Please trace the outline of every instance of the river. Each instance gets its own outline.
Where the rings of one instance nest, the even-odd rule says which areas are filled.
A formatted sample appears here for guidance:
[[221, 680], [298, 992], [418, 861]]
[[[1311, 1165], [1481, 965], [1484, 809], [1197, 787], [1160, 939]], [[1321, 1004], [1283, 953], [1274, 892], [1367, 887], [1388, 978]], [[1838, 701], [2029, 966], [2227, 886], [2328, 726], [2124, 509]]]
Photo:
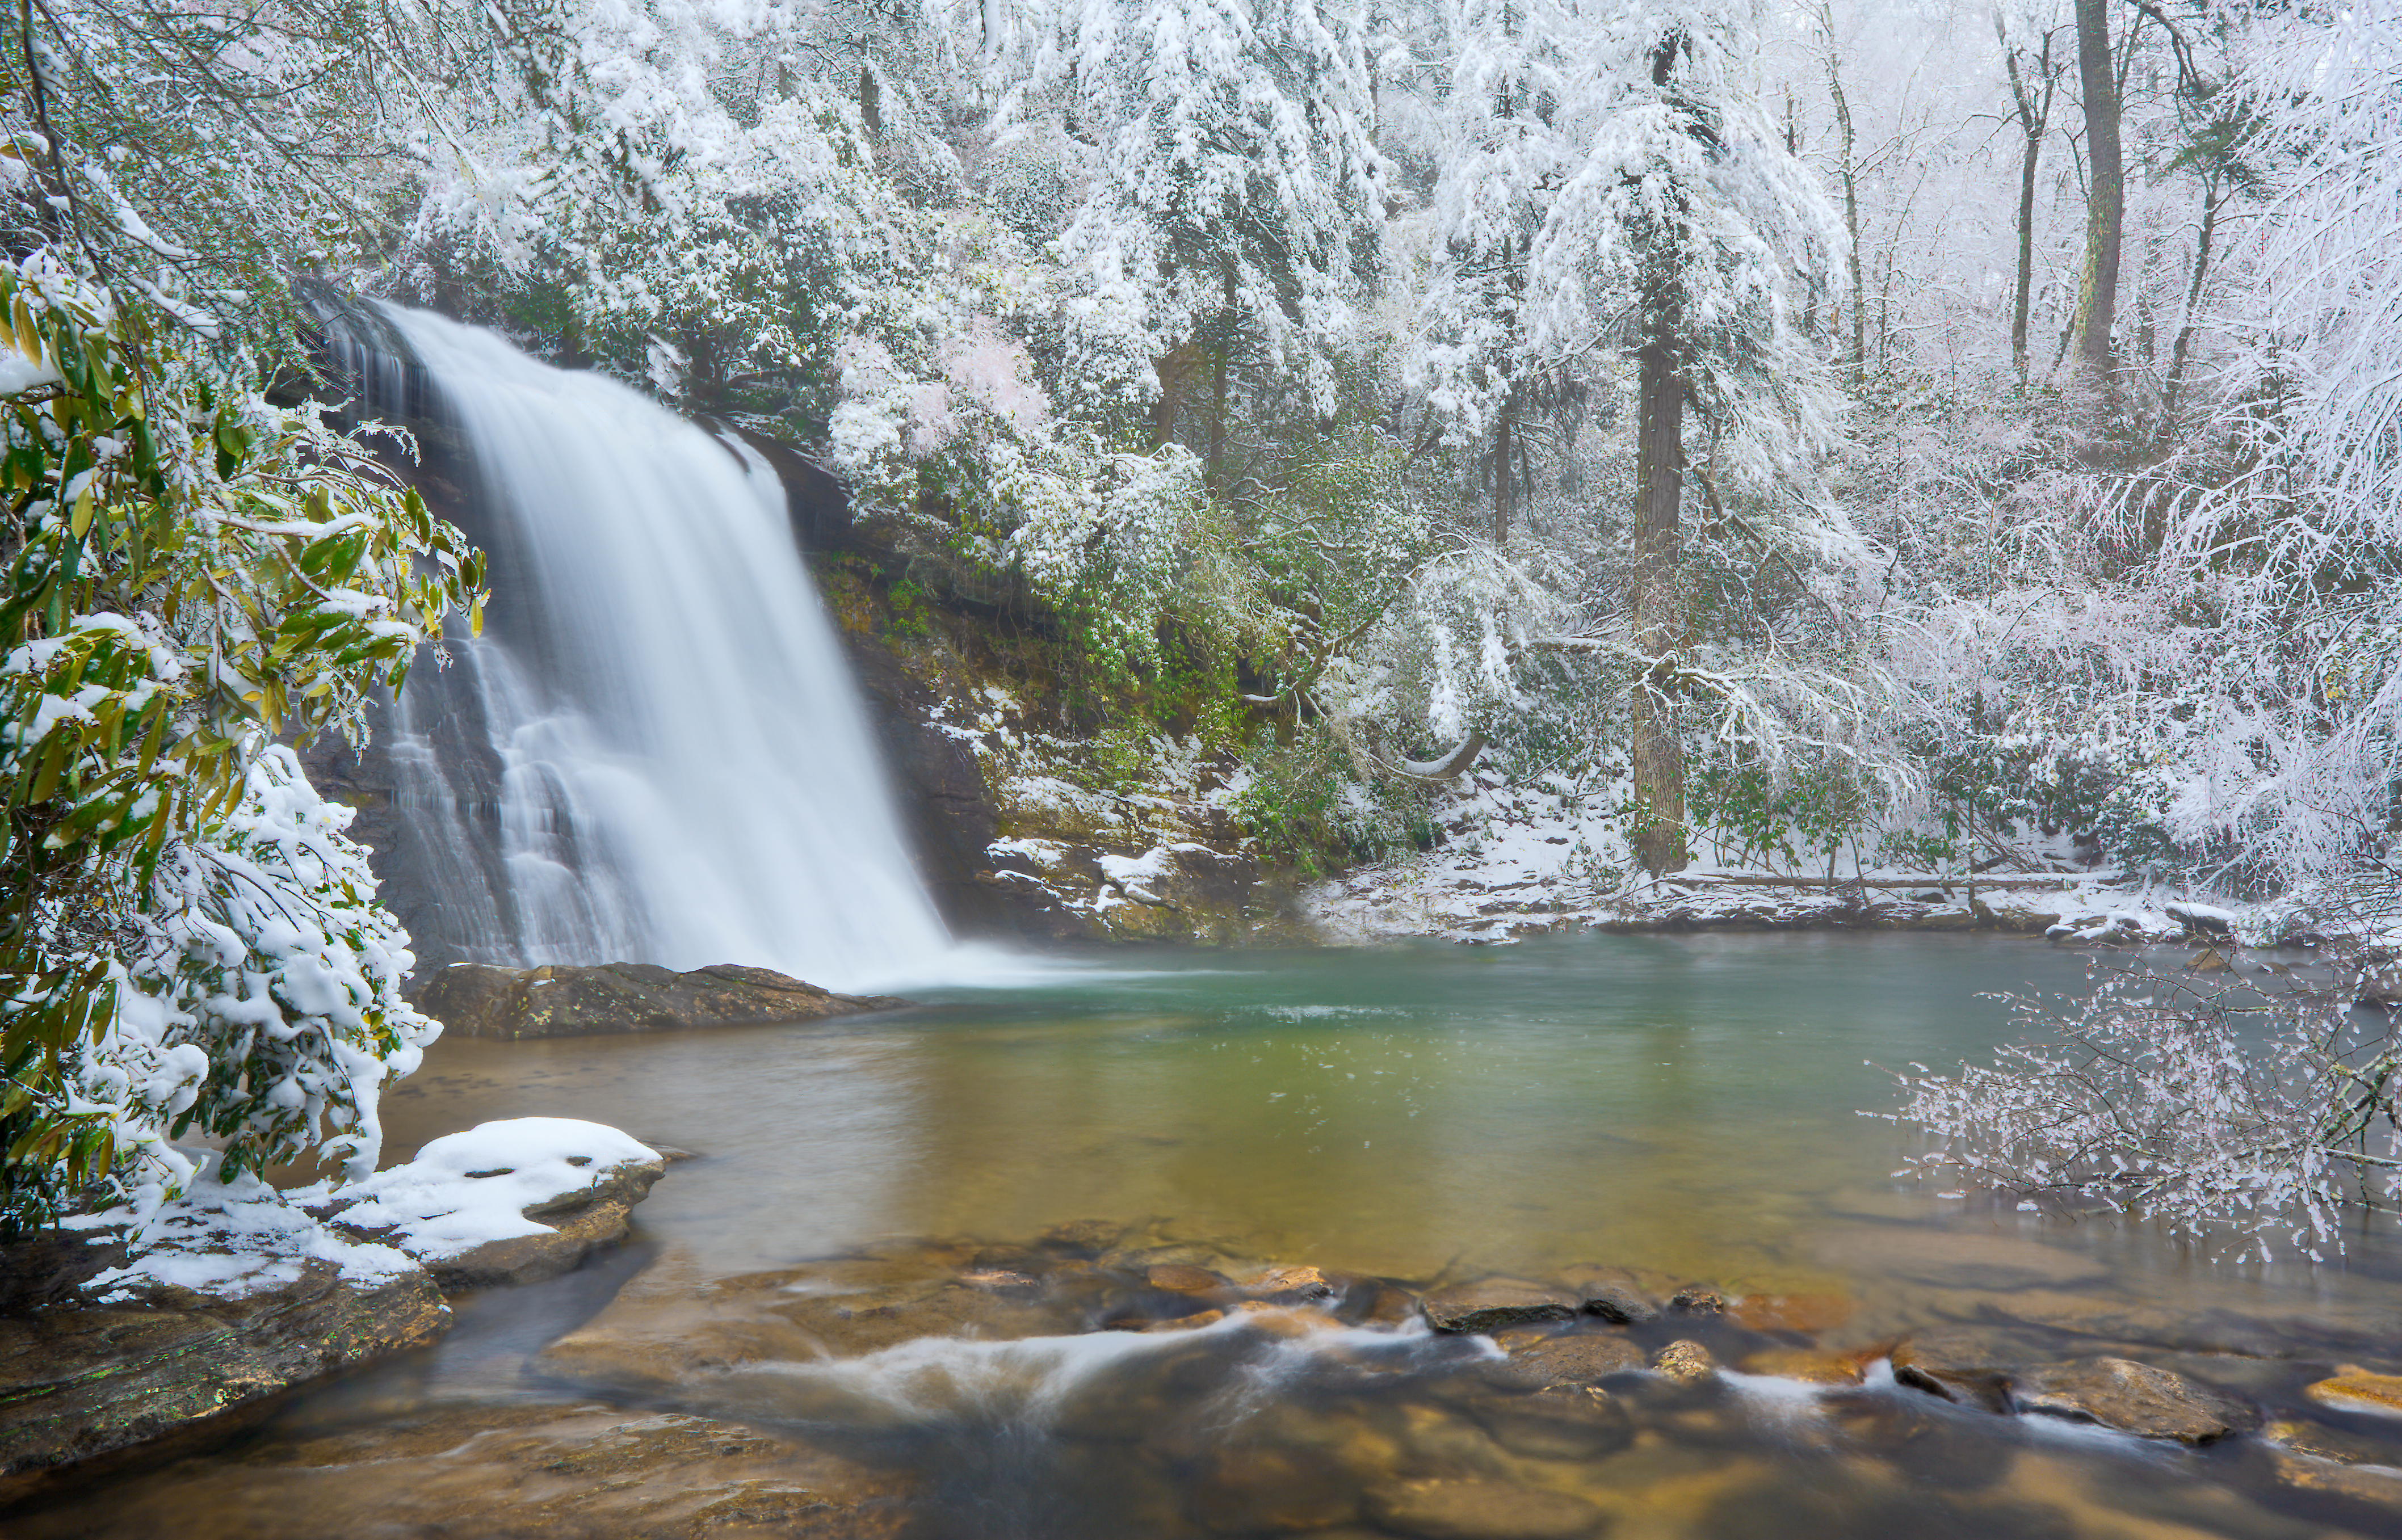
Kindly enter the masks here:
[[[2198, 1376], [2402, 1457], [2402, 1425], [2311, 1408], [2300, 1386], [2402, 1337], [2402, 1250], [2386, 1229], [2362, 1231], [2339, 1266], [2213, 1264], [2140, 1223], [2049, 1218], [1989, 1193], [1942, 1193], [1894, 1176], [1914, 1135], [1871, 1115], [1896, 1100], [1884, 1066], [1957, 1064], [2014, 1034], [1997, 992], [2085, 988], [2087, 959], [2011, 938], [1802, 934], [1549, 938], [1506, 948], [1109, 953], [1005, 988], [937, 990], [905, 1011], [805, 1026], [510, 1043], [449, 1039], [387, 1102], [388, 1158], [490, 1117], [587, 1117], [688, 1151], [639, 1211], [633, 1244], [566, 1281], [469, 1300], [445, 1345], [297, 1399], [240, 1443], [104, 1482], [23, 1521], [23, 1536], [608, 1533], [913, 1534], [961, 1540], [1259, 1534], [1658, 1535], [2290, 1536], [2381, 1532], [2368, 1506], [2277, 1479], [2256, 1438], [2190, 1451], [2044, 1418], [1992, 1416], [1891, 1384], [1880, 1353], [1916, 1335], [1984, 1330], [2064, 1356], [2116, 1348]], [[1133, 1226], [1149, 1257], [1304, 1266], [1418, 1287], [1495, 1274], [1550, 1281], [1601, 1263], [1790, 1308], [1691, 1327], [1728, 1363], [1850, 1355], [1866, 1382], [1814, 1392], [1790, 1378], [1728, 1376], [1698, 1390], [1643, 1375], [1613, 1380], [1608, 1435], [1512, 1434], [1456, 1392], [1491, 1367], [1490, 1348], [1378, 1314], [1318, 1334], [1230, 1321], [1203, 1332], [1041, 1339], [1022, 1350], [834, 1344], [844, 1365], [782, 1365], [769, 1388], [738, 1354], [657, 1378], [583, 1377], [544, 1345], [594, 1318], [694, 1312], [657, 1341], [718, 1341], [734, 1299], [766, 1277], [781, 1298], [866, 1286], [810, 1259], [871, 1255], [883, 1280], [934, 1264], [987, 1273], [1082, 1222], [1096, 1234]], [[572, 1493], [519, 1524], [526, 1460], [501, 1433], [597, 1403], [601, 1416], [701, 1416], [757, 1434], [760, 1470], [866, 1470], [882, 1507], [686, 1506], [654, 1529], [614, 1529]], [[701, 1478], [656, 1463], [627, 1465], [628, 1492]], [[1446, 1531], [1441, 1492], [1470, 1494], [1483, 1516]], [[1648, 1352], [1676, 1331], [1636, 1327]]]

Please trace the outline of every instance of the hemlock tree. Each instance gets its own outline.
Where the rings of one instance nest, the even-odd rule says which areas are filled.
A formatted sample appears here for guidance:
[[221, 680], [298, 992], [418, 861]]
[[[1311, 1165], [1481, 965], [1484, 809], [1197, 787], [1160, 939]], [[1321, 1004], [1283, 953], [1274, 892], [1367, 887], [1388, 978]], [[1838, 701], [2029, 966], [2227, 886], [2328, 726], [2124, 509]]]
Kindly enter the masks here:
[[[1574, 156], [1529, 253], [1528, 345], [1560, 359], [1604, 348], [1636, 364], [1637, 460], [1626, 632], [1638, 673], [1630, 698], [1630, 757], [1636, 791], [1646, 808], [1633, 842], [1645, 868], [1659, 874], [1686, 864], [1682, 697], [1701, 679], [1688, 667], [1689, 627], [1680, 557], [1689, 468], [1713, 515], [1723, 508], [1722, 484], [1810, 486], [1841, 411], [1840, 396], [1823, 359], [1795, 323], [1791, 295], [1804, 274], [1831, 289], [1843, 227], [1814, 175], [1788, 151], [1760, 108], [1747, 66], [1762, 24], [1758, 6], [1680, 3], [1661, 8], [1604, 1], [1584, 11], [1579, 72], [1565, 81], [1561, 131]], [[1839, 533], [1840, 516], [1796, 496], [1805, 539]], [[1706, 446], [1698, 461], [1689, 456], [1689, 438]]]
[[1581, 18], [1571, 9], [1535, 0], [1461, 0], [1453, 18], [1456, 61], [1443, 105], [1441, 167], [1433, 196], [1433, 266], [1415, 318], [1415, 334], [1403, 362], [1404, 385], [1422, 398], [1447, 441], [1484, 451], [1492, 471], [1494, 540], [1507, 543], [1519, 476], [1512, 470], [1518, 423], [1538, 377], [1561, 364], [1539, 350], [1526, 323], [1528, 268], [1546, 209], [1565, 179], [1568, 147], [1559, 133], [1558, 113], [1579, 49]]
[[1318, 414], [1332, 413], [1337, 394], [1336, 359], [1354, 329], [1354, 295], [1371, 275], [1382, 220], [1383, 162], [1373, 143], [1374, 99], [1359, 19], [1309, 0], [1094, 0], [1076, 18], [1074, 34], [1045, 55], [1046, 83], [1065, 92], [1064, 124], [1096, 146], [1091, 187], [1056, 248], [1074, 276], [1068, 318], [1072, 369], [1114, 385], [1125, 401], [1150, 404], [1155, 444], [1175, 435], [1194, 394], [1206, 392], [1198, 446], [1213, 485], [1222, 477], [1231, 378], [1237, 363], [1256, 359], [1271, 382], [1291, 382]]

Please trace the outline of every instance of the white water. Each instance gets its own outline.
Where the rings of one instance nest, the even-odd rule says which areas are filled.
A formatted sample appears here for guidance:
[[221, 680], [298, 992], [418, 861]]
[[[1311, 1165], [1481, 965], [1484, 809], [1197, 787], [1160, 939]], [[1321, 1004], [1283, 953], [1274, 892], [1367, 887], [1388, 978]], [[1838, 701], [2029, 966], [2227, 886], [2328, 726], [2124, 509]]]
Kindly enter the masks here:
[[[768, 966], [834, 989], [862, 989], [931, 975], [951, 943], [917, 874], [839, 646], [790, 530], [780, 486], [763, 463], [609, 379], [543, 365], [488, 332], [389, 307], [383, 313], [418, 358], [471, 449], [495, 588], [484, 639], [453, 645], [452, 677], [429, 690], [413, 681], [395, 705], [390, 748], [401, 799], [427, 827], [428, 866], [451, 937], [480, 960], [524, 965], [634, 960], [683, 969], [730, 962]], [[479, 834], [441, 762], [462, 730], [484, 736], [498, 768], [498, 871], [473, 856]], [[481, 723], [440, 720], [464, 694], [480, 704]]]

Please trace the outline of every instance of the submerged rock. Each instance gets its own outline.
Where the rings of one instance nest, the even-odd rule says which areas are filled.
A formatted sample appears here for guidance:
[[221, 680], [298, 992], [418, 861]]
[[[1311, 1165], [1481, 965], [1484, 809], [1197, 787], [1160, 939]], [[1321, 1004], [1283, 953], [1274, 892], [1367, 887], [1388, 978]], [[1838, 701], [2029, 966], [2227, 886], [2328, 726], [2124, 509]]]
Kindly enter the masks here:
[[[820, 1540], [893, 1540], [908, 1532], [904, 1481], [790, 1437], [698, 1416], [632, 1411], [605, 1405], [440, 1405], [391, 1420], [300, 1435], [123, 1479], [111, 1495], [111, 1535], [173, 1535], [178, 1540], [257, 1540], [264, 1536], [458, 1535], [486, 1540], [666, 1540], [670, 1537], [808, 1536]], [[33, 1540], [65, 1540], [90, 1534], [88, 1514], [72, 1508], [11, 1518], [9, 1534]]]
[[1498, 1481], [1475, 1479], [1432, 1479], [1400, 1482], [1369, 1492], [1364, 1504], [1368, 1516], [1383, 1529], [1426, 1540], [1581, 1540], [1600, 1531], [1606, 1515], [1594, 1505], [1570, 1495]]
[[1511, 1344], [1508, 1368], [1511, 1375], [1535, 1390], [1558, 1386], [1590, 1386], [1609, 1376], [1638, 1372], [1647, 1366], [1644, 1352], [1627, 1338], [1612, 1334], [1595, 1333], [1548, 1337]]
[[2353, 1370], [2308, 1385], [2303, 1394], [2320, 1404], [2345, 1410], [2402, 1414], [2402, 1377]]
[[461, 963], [440, 970], [417, 990], [415, 1003], [454, 1036], [507, 1038], [641, 1032], [718, 1025], [791, 1023], [900, 1007], [907, 1003], [892, 997], [842, 996], [766, 969], [727, 964], [681, 973], [649, 964], [613, 963], [591, 967], [545, 966], [526, 970]]

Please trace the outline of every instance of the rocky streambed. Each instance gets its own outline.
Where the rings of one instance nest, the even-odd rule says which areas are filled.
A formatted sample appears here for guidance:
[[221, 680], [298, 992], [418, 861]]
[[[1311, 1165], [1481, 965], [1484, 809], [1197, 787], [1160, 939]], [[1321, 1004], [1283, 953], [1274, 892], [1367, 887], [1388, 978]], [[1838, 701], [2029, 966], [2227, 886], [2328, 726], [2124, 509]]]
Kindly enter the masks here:
[[1834, 1293], [1751, 1293], [1636, 1267], [1592, 1264], [1540, 1278], [1395, 1279], [1259, 1257], [1162, 1225], [1083, 1221], [1021, 1240], [897, 1240], [753, 1274], [704, 1278], [670, 1256], [636, 1272], [598, 1311], [531, 1353], [514, 1395], [426, 1398], [393, 1378], [245, 1447], [198, 1456], [12, 1519], [11, 1535], [398, 1533], [1026, 1537], [1321, 1535], [1349, 1540], [1576, 1540], [1584, 1536], [1919, 1533], [1994, 1535], [2393, 1533], [2402, 1507], [2402, 1353], [2305, 1324], [2098, 1314], [2078, 1326], [2011, 1317], [1999, 1296], [1973, 1320], [1891, 1334], [1856, 1300]]

